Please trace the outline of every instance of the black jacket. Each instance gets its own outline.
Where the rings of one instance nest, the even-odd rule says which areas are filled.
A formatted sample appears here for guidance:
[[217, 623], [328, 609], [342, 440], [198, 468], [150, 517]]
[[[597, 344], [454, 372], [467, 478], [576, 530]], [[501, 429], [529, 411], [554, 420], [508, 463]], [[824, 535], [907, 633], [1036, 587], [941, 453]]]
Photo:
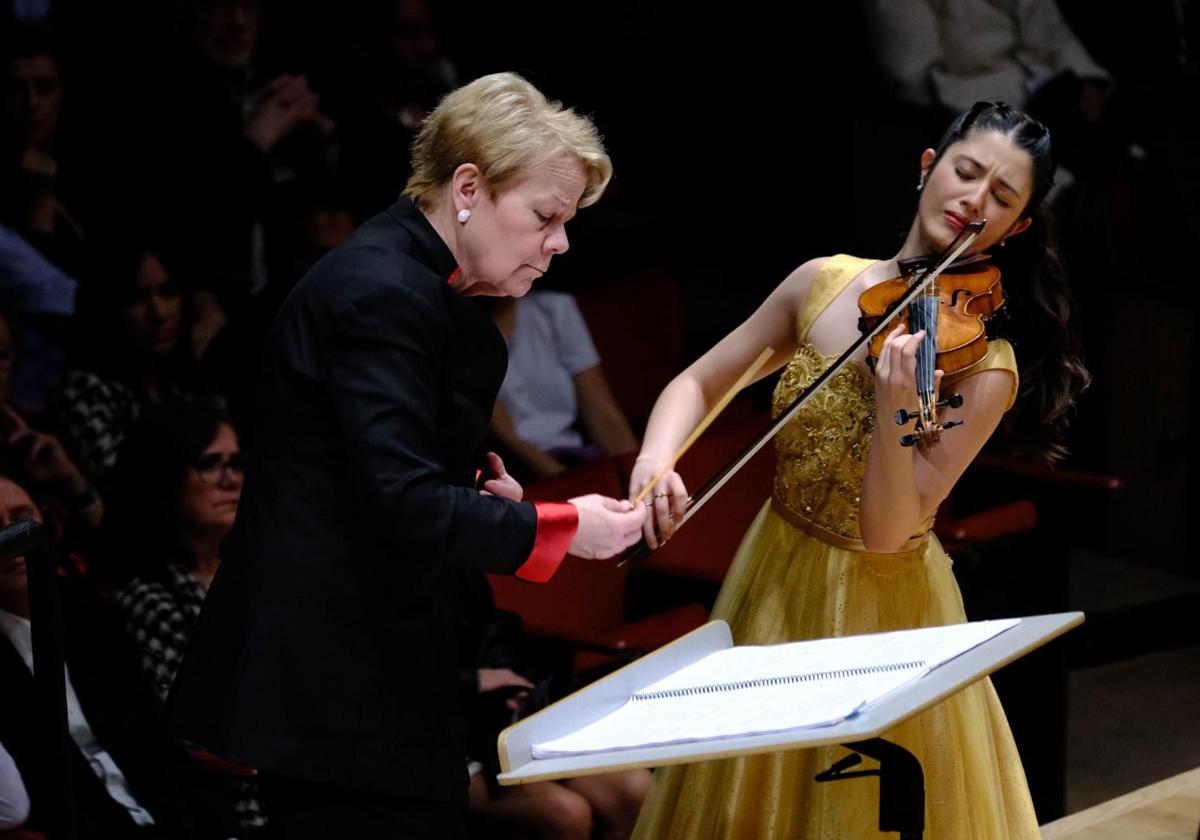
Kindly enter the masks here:
[[259, 389], [255, 446], [236, 523], [172, 693], [170, 713], [181, 735], [223, 757], [296, 778], [383, 794], [465, 802], [465, 748], [458, 696], [453, 568], [461, 563], [500, 573], [513, 572], [528, 558], [536, 538], [535, 506], [481, 495], [473, 488], [493, 403], [507, 365], [504, 341], [480, 307], [448, 286], [455, 264], [451, 253], [412, 202], [402, 199], [317, 263], [290, 295], [268, 337]]

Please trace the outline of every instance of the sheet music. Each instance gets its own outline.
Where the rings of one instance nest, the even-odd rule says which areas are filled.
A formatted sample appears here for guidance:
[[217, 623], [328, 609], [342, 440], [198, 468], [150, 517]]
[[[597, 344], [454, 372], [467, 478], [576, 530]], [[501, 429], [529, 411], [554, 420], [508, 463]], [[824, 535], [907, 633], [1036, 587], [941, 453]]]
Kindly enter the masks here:
[[638, 691], [622, 708], [564, 737], [533, 746], [534, 758], [584, 754], [775, 732], [835, 724], [859, 712], [863, 707], [1020, 622], [1012, 619], [775, 645], [734, 647], [718, 651]]

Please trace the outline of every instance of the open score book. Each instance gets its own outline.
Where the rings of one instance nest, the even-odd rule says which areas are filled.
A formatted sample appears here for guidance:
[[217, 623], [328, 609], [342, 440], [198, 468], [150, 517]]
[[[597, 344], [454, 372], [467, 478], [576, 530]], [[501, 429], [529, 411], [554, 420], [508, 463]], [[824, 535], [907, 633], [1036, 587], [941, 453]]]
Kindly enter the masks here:
[[531, 746], [533, 758], [549, 758], [745, 736], [832, 725], [857, 714], [869, 704], [1018, 624], [1017, 618], [875, 634], [762, 646], [734, 647], [716, 651], [633, 694], [624, 705], [604, 717], [565, 736]]

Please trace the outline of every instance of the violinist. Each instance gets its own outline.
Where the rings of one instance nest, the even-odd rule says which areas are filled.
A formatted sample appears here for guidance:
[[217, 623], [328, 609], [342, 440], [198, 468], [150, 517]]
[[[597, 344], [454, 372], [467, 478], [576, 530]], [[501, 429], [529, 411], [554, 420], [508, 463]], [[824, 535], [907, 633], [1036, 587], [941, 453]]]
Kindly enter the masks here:
[[[777, 468], [773, 491], [740, 544], [712, 614], [730, 624], [736, 645], [765, 644], [959, 623], [966, 619], [950, 560], [930, 530], [936, 509], [1002, 420], [1022, 450], [1050, 461], [1062, 456], [1067, 410], [1088, 379], [1070, 317], [1069, 296], [1039, 211], [1055, 171], [1046, 127], [1006, 103], [980, 102], [955, 120], [936, 147], [924, 151], [914, 172], [919, 199], [908, 234], [893, 258], [876, 260], [840, 255], [807, 261], [786, 278], [751, 317], [670, 383], [657, 401], [631, 479], [631, 498], [665, 468], [687, 434], [766, 346], [776, 351], [758, 375], [783, 369], [773, 397], [777, 414], [859, 338], [860, 323], [869, 323], [871, 290], [902, 276], [915, 258], [943, 254], [968, 226], [974, 237], [964, 257], [993, 256], [987, 269], [980, 258], [970, 270], [1003, 277], [1003, 287], [968, 294], [1007, 315], [1007, 338], [981, 336], [972, 361], [941, 367], [944, 335], [932, 346], [923, 343], [964, 295], [943, 294], [958, 281], [946, 272], [934, 282], [932, 316], [908, 331], [907, 316], [885, 327], [873, 358], [866, 347], [832, 376], [776, 435]], [[880, 837], [875, 785], [817, 784], [812, 779], [841, 756], [840, 747], [828, 747], [664, 768], [638, 822], [635, 838], [755, 837], [768, 838]], [[1038, 826], [1017, 750], [990, 681], [984, 679], [883, 735], [916, 755], [926, 774], [926, 838], [1037, 838]], [[688, 507], [688, 492], [679, 474], [669, 469], [645, 498], [655, 514], [644, 535], [651, 548], [670, 537]], [[932, 416], [923, 417], [918, 388], [929, 385]]]

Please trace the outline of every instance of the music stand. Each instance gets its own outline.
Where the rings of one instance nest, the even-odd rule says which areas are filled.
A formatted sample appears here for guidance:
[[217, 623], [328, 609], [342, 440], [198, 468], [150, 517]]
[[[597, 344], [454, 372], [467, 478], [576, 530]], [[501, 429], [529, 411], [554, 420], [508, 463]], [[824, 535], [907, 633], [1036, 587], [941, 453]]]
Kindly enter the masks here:
[[[881, 760], [881, 831], [900, 831], [904, 840], [922, 836], [924, 809], [923, 780], [919, 764], [908, 752], [880, 738], [885, 731], [1084, 622], [1082, 611], [1024, 617], [1013, 626], [865, 707], [861, 712], [834, 725], [789, 731], [562, 757], [534, 758], [532, 746], [567, 735], [618, 709], [636, 692], [715, 651], [733, 646], [728, 625], [715, 620], [504, 730], [498, 739], [502, 786], [626, 770], [836, 744]], [[846, 772], [855, 761], [844, 759], [820, 775], [828, 781], [839, 781], [863, 774]], [[914, 815], [919, 815], [920, 826], [915, 825]]]

